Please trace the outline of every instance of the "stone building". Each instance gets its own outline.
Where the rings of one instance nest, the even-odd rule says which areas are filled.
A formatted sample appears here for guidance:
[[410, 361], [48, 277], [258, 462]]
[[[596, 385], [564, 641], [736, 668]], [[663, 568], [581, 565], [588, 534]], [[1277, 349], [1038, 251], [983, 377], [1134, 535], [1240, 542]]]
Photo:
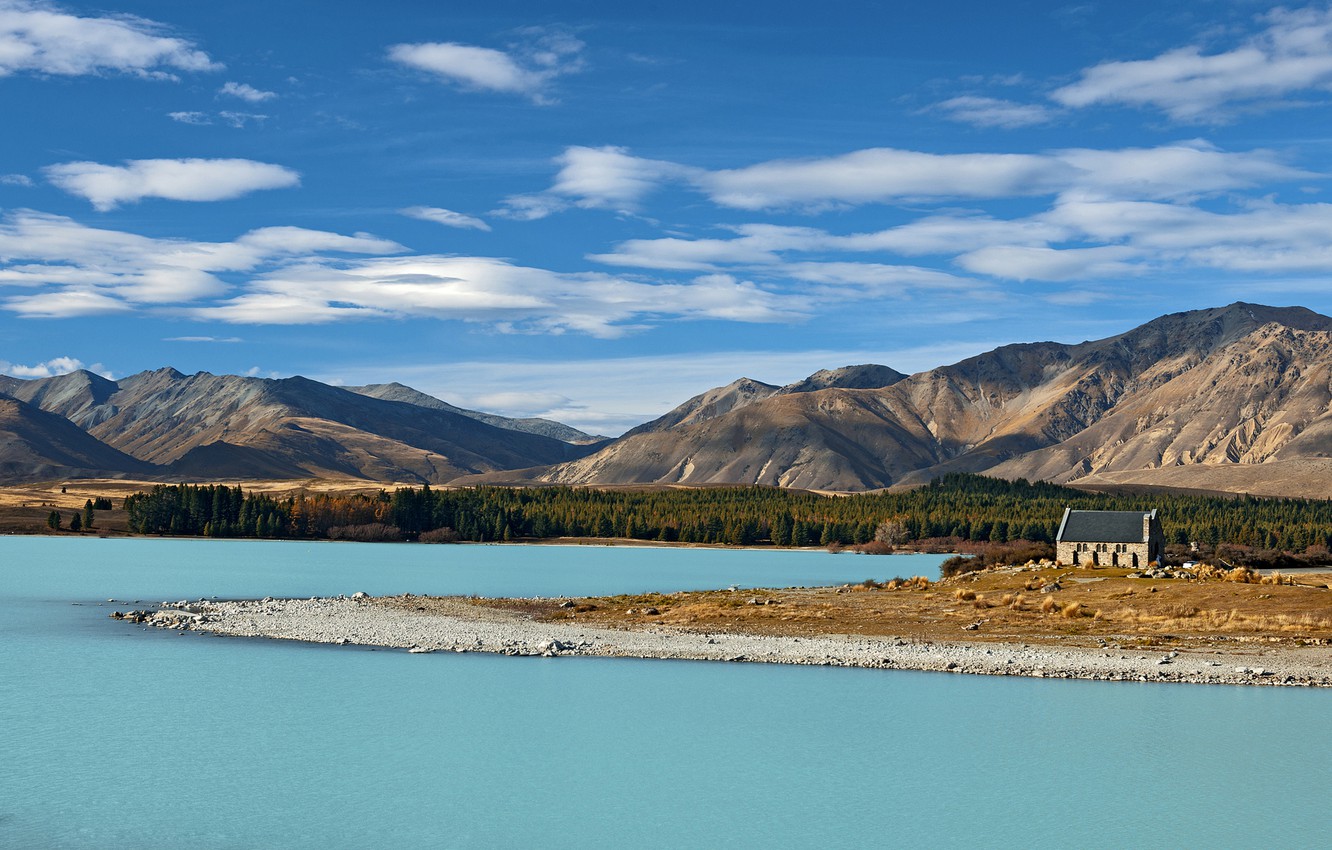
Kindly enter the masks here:
[[1160, 563], [1164, 555], [1165, 540], [1155, 508], [1149, 512], [1072, 510], [1066, 508], [1056, 538], [1056, 561], [1061, 564], [1079, 566], [1103, 566], [1144, 567], [1152, 563]]

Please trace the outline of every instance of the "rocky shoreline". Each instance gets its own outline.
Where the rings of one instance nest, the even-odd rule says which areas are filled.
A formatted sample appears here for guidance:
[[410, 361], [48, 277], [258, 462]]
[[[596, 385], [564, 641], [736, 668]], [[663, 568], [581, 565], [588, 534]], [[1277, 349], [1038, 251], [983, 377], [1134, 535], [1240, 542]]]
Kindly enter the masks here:
[[536, 620], [522, 614], [461, 599], [407, 596], [376, 598], [359, 592], [350, 597], [232, 601], [166, 602], [154, 609], [112, 613], [111, 618], [163, 629], [336, 644], [395, 648], [414, 653], [479, 652], [524, 656], [588, 656], [774, 663], [1116, 681], [1315, 687], [1332, 687], [1332, 647], [1237, 647], [1156, 651], [1105, 646], [1083, 647], [1019, 643], [949, 642], [842, 635], [799, 637], [692, 631], [662, 627], [623, 629]]

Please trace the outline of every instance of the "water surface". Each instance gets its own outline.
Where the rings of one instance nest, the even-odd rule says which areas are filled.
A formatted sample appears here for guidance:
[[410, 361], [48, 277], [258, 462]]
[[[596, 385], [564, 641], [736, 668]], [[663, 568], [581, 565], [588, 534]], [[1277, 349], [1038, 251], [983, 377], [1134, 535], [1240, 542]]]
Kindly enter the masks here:
[[0, 848], [86, 848], [165, 841], [201, 848], [482, 847], [1317, 847], [1325, 844], [1329, 694], [1321, 691], [991, 678], [895, 671], [595, 658], [512, 658], [470, 654], [423, 654], [149, 631], [107, 619], [107, 597], [132, 600], [399, 592], [553, 595], [771, 584], [815, 584], [925, 573], [941, 559], [905, 560], [808, 552], [4, 538], [0, 552]]

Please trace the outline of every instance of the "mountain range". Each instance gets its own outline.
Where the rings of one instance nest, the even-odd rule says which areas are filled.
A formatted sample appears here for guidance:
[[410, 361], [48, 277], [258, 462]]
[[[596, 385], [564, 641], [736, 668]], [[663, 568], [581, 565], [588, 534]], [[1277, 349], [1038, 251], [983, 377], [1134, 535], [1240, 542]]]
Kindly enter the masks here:
[[0, 377], [0, 478], [22, 480], [91, 476], [204, 480], [335, 477], [388, 482], [691, 485], [756, 484], [842, 492], [917, 485], [953, 470], [1098, 487], [1148, 486], [1326, 498], [1332, 463], [1332, 319], [1302, 308], [1238, 304], [1168, 315], [1117, 336], [1074, 344], [1043, 342], [1008, 345], [958, 363], [908, 375], [873, 363], [826, 370], [784, 387], [745, 378], [701, 394], [614, 440], [600, 439], [548, 420], [512, 419], [464, 410], [397, 383], [337, 388], [299, 377], [275, 380], [156, 370], [114, 382], [83, 371], [34, 381]]

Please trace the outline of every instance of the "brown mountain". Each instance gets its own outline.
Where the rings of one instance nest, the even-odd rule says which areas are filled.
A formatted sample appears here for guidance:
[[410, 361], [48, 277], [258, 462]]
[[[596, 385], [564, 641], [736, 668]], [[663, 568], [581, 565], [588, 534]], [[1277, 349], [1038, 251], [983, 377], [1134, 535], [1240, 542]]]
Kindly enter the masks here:
[[[835, 387], [784, 393], [761, 383], [747, 399], [735, 390], [741, 382], [707, 393], [588, 457], [526, 474], [535, 480], [585, 484], [654, 483], [752, 483], [846, 491], [921, 483], [942, 472], [963, 471], [1091, 484], [1141, 484], [1325, 497], [1330, 494], [1321, 476], [1332, 470], [1332, 356], [1332, 320], [1307, 310], [1237, 303], [1227, 307], [1173, 314], [1112, 338], [1069, 345], [1049, 342], [1013, 345], [872, 389]], [[705, 403], [710, 398], [732, 401], [728, 410]]]
[[[134, 458], [138, 470], [155, 467], [158, 474], [196, 479], [346, 477], [391, 481], [442, 483], [465, 474], [545, 464], [576, 458], [590, 450], [545, 436], [502, 429], [450, 411], [372, 397], [298, 377], [276, 380], [199, 373], [190, 377], [171, 369], [160, 369], [113, 382], [83, 372], [35, 381], [7, 380], [0, 388], [86, 430], [88, 435]], [[101, 469], [112, 475], [128, 468], [108, 466]]]
[[33, 480], [112, 475], [117, 476], [147, 475], [154, 471], [152, 467], [95, 439], [63, 417], [43, 411], [34, 406], [5, 395], [0, 395], [0, 480]]

